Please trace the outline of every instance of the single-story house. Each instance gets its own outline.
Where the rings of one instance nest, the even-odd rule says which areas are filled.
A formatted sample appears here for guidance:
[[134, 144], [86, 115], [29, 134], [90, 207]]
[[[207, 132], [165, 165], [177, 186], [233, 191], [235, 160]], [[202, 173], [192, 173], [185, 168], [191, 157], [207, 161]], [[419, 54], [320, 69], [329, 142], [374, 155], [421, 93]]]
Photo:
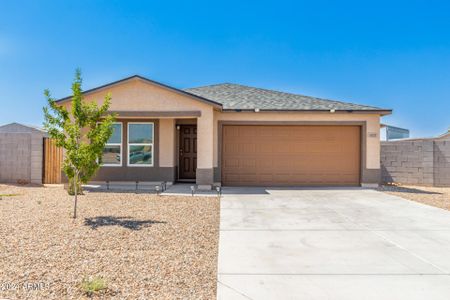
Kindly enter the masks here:
[[[110, 111], [117, 114], [117, 122], [114, 126], [115, 132], [104, 149], [103, 164], [93, 181], [143, 181], [196, 182], [200, 188], [209, 188], [215, 184], [234, 186], [305, 186], [322, 185], [363, 186], [379, 184], [380, 180], [380, 116], [391, 114], [389, 109], [318, 98], [228, 83], [212, 85], [182, 90], [136, 75], [83, 92], [87, 100], [101, 104], [106, 93], [112, 93]], [[58, 100], [58, 104], [70, 107], [71, 96]]]

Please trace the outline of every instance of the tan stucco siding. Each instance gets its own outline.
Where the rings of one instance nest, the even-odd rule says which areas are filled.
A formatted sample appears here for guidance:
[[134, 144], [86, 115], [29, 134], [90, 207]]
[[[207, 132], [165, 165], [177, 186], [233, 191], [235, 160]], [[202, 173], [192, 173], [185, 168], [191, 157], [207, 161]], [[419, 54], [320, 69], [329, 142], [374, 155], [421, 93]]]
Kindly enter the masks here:
[[[380, 152], [379, 129], [379, 115], [373, 114], [347, 113], [289, 113], [280, 113], [272, 112], [268, 113], [260, 112], [256, 113], [246, 112], [214, 112], [214, 167], [218, 166], [219, 159], [218, 154], [218, 137], [218, 121], [240, 121], [295, 122], [366, 122], [366, 132], [364, 133], [366, 137], [366, 155], [365, 160], [367, 169], [380, 169]], [[374, 132], [377, 136], [372, 136]]]
[[202, 169], [206, 169], [213, 168], [214, 156], [218, 155], [214, 151], [214, 137], [215, 133], [213, 125], [214, 123], [214, 113], [212, 108], [208, 111], [203, 111], [201, 117], [197, 121], [197, 168]]
[[[106, 94], [110, 93], [112, 97], [110, 111], [172, 111], [181, 112], [179, 111], [207, 110], [211, 110], [211, 105], [201, 102], [156, 85], [137, 79], [132, 80], [90, 93], [84, 97], [86, 101], [95, 101], [99, 104], [103, 103]], [[70, 100], [61, 104], [70, 108]]]
[[173, 167], [176, 165], [175, 162], [175, 119], [160, 119], [159, 128], [160, 133], [159, 137], [159, 141], [160, 145], [159, 144], [160, 154], [159, 161], [161, 167]]

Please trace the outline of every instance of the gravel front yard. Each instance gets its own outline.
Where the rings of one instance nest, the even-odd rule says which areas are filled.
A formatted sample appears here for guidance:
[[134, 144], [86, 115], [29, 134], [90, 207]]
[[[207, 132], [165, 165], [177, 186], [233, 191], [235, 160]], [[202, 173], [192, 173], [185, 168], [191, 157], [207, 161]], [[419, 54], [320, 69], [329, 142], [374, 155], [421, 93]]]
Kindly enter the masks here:
[[450, 187], [434, 187], [412, 186], [392, 186], [386, 185], [380, 187], [379, 190], [387, 193], [405, 198], [414, 201], [448, 210], [450, 210]]
[[200, 197], [158, 196], [149, 194], [88, 192], [79, 198], [77, 220], [72, 220], [73, 199], [60, 187], [24, 187], [0, 185], [0, 195], [4, 195], [0, 201], [0, 298], [21, 299], [80, 299], [88, 298], [81, 290], [82, 279], [103, 278], [107, 285], [107, 290], [95, 295], [94, 298], [115, 299], [214, 299], [216, 292], [216, 276], [219, 226], [219, 200], [215, 197]]

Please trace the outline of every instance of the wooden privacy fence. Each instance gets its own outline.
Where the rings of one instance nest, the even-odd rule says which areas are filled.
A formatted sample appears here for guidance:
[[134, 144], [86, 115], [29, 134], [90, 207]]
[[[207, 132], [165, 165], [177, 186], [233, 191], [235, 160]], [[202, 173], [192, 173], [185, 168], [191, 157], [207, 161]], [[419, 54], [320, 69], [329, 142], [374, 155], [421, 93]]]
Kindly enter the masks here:
[[44, 154], [43, 161], [44, 159], [43, 178], [43, 184], [54, 184], [61, 183], [61, 170], [63, 157], [63, 153], [62, 148], [56, 146], [56, 142], [49, 138], [44, 138]]

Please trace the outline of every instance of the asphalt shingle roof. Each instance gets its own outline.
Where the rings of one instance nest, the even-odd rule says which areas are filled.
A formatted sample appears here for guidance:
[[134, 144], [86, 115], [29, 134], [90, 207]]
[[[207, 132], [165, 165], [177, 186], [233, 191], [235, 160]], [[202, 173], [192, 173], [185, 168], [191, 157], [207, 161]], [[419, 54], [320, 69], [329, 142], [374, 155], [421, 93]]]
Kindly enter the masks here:
[[253, 110], [257, 108], [261, 110], [328, 110], [332, 109], [349, 111], [348, 110], [380, 111], [387, 110], [381, 108], [344, 102], [288, 93], [265, 89], [252, 87], [237, 84], [225, 83], [194, 88], [185, 89], [186, 92], [211, 100], [222, 104], [224, 110]]

